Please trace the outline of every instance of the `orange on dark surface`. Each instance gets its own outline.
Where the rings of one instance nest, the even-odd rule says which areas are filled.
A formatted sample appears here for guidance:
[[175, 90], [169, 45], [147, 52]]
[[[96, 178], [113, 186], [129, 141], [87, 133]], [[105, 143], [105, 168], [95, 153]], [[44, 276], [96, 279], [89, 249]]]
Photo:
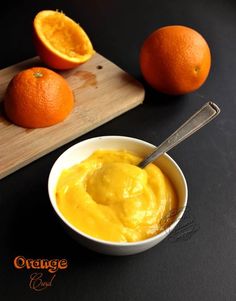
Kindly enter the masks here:
[[155, 89], [163, 93], [174, 95], [179, 95], [192, 92], [198, 89], [206, 80], [208, 76], [211, 64], [211, 57], [210, 50], [206, 41], [198, 32], [188, 27], [177, 25], [173, 25], [160, 28], [153, 32], [143, 43], [140, 53], [140, 65], [141, 71], [146, 81]]

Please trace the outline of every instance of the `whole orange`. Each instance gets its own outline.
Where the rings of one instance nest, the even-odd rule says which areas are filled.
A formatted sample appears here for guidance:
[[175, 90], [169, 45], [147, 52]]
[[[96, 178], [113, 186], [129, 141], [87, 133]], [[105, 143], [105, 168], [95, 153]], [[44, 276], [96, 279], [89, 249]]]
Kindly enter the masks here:
[[68, 84], [64, 78], [58, 74], [46, 68], [38, 67], [34, 67], [20, 72], [11, 80], [7, 88], [4, 100], [4, 107], [7, 117], [14, 123], [20, 126], [28, 128], [38, 128], [50, 126], [62, 121], [67, 117], [72, 110], [74, 102], [73, 94]]
[[208, 76], [211, 64], [211, 57], [210, 50], [206, 41], [198, 32], [188, 27], [177, 25], [173, 25], [160, 28], [153, 32], [143, 43], [140, 53], [140, 63], [141, 71], [145, 79], [152, 87], [161, 92], [172, 95], [179, 95], [189, 93], [195, 91], [204, 83]]
[[36, 50], [42, 61], [52, 68], [59, 69], [69, 69], [77, 66], [89, 60], [95, 52], [88, 36], [78, 23], [75, 22], [71, 19], [61, 12], [49, 10], [45, 10], [40, 12], [35, 16], [33, 24], [34, 41]]

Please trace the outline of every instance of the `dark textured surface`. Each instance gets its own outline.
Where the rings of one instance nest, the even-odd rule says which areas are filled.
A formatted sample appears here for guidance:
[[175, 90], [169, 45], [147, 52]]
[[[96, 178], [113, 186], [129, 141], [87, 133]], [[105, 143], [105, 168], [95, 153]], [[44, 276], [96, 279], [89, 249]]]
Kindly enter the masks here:
[[[236, 87], [235, 80], [236, 58], [236, 4], [234, 0], [164, 1], [151, 0], [139, 1], [89, 1], [10, 1], [0, 5], [0, 30], [1, 34], [0, 67], [3, 68], [35, 55], [31, 39], [31, 23], [36, 12], [43, 9], [59, 9], [81, 23], [91, 38], [96, 50], [142, 81], [138, 63], [138, 54], [140, 46], [145, 37], [156, 28], [164, 25], [179, 24], [190, 26], [200, 31], [207, 40], [212, 52], [212, 67], [210, 75], [204, 86], [196, 92], [182, 97], [171, 97], [160, 95], [146, 86], [146, 96], [144, 104], [82, 137], [64, 146], [0, 181], [0, 225], [1, 259], [0, 276], [1, 300], [168, 300], [207, 301], [236, 300], [236, 234], [235, 135]], [[51, 166], [58, 156], [71, 145], [87, 138], [102, 135], [125, 135], [135, 137], [158, 144], [185, 119], [209, 99], [214, 101], [223, 109], [220, 117], [198, 133], [170, 152], [173, 157], [180, 165], [187, 179], [189, 190], [188, 213], [178, 226], [190, 225], [192, 232], [185, 236], [176, 234], [152, 249], [139, 255], [127, 257], [112, 257], [96, 254], [81, 247], [63, 231], [50, 205], [47, 193], [47, 179]], [[29, 277], [33, 270], [16, 270], [13, 266], [13, 260], [18, 254], [30, 258], [67, 258], [69, 265], [68, 269], [57, 273], [52, 286], [41, 292], [35, 292], [29, 288]]]

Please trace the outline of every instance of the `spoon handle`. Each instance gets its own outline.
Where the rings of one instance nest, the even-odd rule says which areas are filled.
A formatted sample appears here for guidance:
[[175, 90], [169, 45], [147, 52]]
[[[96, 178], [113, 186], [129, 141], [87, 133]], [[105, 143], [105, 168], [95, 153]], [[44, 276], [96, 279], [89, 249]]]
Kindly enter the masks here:
[[168, 151], [187, 138], [204, 126], [209, 122], [215, 118], [220, 112], [219, 107], [215, 103], [211, 102], [207, 102], [202, 108], [193, 115], [181, 126], [170, 136], [161, 144], [156, 148], [154, 152], [149, 155], [149, 156], [139, 163], [138, 167], [143, 168], [147, 165], [152, 162], [158, 157], [164, 153]]

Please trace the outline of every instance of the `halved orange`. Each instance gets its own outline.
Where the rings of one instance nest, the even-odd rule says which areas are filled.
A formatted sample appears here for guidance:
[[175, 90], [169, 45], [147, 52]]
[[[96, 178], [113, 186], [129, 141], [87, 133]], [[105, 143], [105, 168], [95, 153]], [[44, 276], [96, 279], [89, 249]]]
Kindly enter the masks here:
[[61, 12], [49, 10], [45, 10], [38, 13], [35, 18], [33, 23], [34, 31], [34, 39], [36, 50], [42, 61], [50, 67], [57, 69], [68, 69], [73, 68], [89, 60], [95, 52], [89, 38], [81, 26]]
[[11, 121], [17, 125], [27, 128], [38, 128], [47, 127], [58, 123], [64, 120], [72, 111], [74, 104], [73, 92], [65, 79], [57, 73], [47, 68], [39, 67], [33, 67], [22, 71], [15, 75], [8, 85], [4, 98], [4, 109], [7, 116]]

